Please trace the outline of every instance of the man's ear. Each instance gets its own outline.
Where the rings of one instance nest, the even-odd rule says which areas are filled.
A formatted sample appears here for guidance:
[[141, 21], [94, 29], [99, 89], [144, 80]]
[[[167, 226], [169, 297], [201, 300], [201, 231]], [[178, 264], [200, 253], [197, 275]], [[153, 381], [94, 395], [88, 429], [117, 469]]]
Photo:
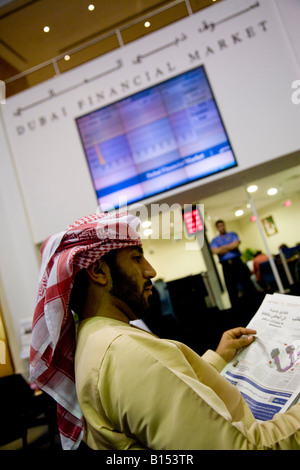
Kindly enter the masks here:
[[107, 264], [103, 261], [100, 258], [87, 268], [87, 272], [89, 276], [96, 284], [103, 285], [103, 286], [107, 284], [108, 280], [109, 268]]

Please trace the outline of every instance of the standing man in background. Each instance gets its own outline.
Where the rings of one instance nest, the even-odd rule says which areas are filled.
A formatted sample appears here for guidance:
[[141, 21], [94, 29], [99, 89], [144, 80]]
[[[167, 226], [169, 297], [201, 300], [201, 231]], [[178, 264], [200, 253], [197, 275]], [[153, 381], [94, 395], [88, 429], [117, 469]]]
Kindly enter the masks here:
[[223, 220], [218, 220], [216, 223], [216, 227], [219, 233], [219, 235], [213, 239], [210, 245], [212, 252], [218, 256], [223, 269], [224, 279], [232, 307], [236, 307], [239, 296], [239, 285], [243, 290], [244, 295], [250, 294], [255, 292], [253, 285], [250, 278], [250, 272], [245, 264], [241, 261], [241, 253], [238, 247], [239, 247], [240, 241], [238, 235], [234, 232], [227, 232], [225, 224]]

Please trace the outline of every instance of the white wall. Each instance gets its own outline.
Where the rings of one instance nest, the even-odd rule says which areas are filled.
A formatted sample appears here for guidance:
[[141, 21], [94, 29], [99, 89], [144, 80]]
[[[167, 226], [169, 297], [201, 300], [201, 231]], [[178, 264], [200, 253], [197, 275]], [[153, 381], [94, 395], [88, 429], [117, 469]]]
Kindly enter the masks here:
[[37, 292], [37, 283], [39, 268], [39, 262], [29, 228], [28, 218], [25, 211], [24, 202], [11, 158], [11, 154], [3, 131], [1, 109], [0, 110], [0, 162], [1, 166], [0, 177], [0, 209], [1, 231], [0, 256], [1, 262], [0, 287], [0, 294], [3, 316], [9, 340], [14, 363], [16, 370], [22, 370], [23, 366], [20, 356], [19, 320], [32, 318]]
[[[278, 14], [280, 15], [285, 31], [290, 43], [291, 48], [295, 57], [299, 69], [300, 66], [300, 50], [299, 46], [300, 42], [299, 14], [299, 0], [276, 0], [278, 10]], [[296, 78], [300, 78], [299, 74]]]

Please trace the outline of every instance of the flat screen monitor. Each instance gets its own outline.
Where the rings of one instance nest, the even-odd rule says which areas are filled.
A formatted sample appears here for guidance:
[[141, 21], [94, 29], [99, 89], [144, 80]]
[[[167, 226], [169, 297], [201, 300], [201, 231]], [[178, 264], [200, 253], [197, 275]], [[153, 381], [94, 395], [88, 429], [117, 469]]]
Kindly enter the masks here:
[[120, 206], [120, 200], [127, 201], [128, 205], [162, 194], [172, 189], [184, 190], [188, 184], [237, 165], [236, 160], [210, 85], [204, 66], [200, 66], [105, 106], [75, 119], [100, 207], [104, 210], [111, 206], [116, 209]]

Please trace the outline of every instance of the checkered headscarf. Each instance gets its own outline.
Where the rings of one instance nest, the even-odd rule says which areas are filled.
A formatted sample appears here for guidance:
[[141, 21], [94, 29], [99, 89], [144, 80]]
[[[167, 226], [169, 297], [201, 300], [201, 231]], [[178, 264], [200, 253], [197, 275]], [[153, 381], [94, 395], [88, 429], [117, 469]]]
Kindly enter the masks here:
[[112, 249], [117, 249], [132, 245], [142, 245], [137, 231], [139, 227], [139, 219], [128, 213], [105, 214], [91, 215], [78, 220], [71, 225], [63, 232], [53, 235], [46, 239], [41, 248], [42, 259], [37, 300], [33, 319], [30, 358], [30, 381], [49, 394], [57, 401], [58, 427], [60, 432], [63, 449], [76, 449], [80, 443], [83, 433], [83, 425], [82, 414], [77, 401], [74, 372], [75, 337], [75, 323], [72, 312], [69, 307], [69, 300], [76, 273], [83, 268], [87, 268], [94, 262]]

